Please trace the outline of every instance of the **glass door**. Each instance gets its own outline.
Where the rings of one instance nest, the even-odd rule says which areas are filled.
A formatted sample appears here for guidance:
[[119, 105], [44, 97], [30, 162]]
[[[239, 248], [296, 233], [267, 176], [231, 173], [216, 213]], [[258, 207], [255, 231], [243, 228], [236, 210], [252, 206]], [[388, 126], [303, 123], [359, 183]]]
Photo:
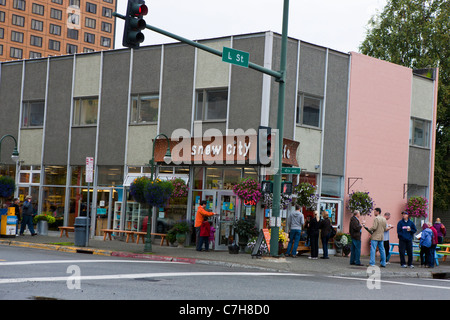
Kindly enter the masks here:
[[216, 229], [216, 248], [221, 249], [226, 249], [228, 245], [232, 244], [235, 238], [233, 227], [236, 215], [237, 198], [232, 191], [219, 191], [217, 195], [217, 207], [218, 219]]
[[325, 211], [329, 212], [328, 213], [329, 219], [333, 226], [337, 226], [338, 225], [341, 214], [340, 213], [340, 204], [341, 202], [337, 200], [322, 200], [320, 204], [320, 212]]

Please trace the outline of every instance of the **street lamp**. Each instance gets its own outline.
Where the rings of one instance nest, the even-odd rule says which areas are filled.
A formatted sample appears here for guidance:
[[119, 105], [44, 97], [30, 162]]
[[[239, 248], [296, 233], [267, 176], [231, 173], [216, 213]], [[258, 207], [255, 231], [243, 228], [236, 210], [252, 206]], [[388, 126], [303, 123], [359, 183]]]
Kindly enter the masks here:
[[7, 134], [8, 135], [4, 135], [0, 140], [0, 158], [1, 156], [1, 144], [6, 137], [9, 137], [13, 139], [15, 144], [13, 151], [11, 155], [11, 159], [16, 163], [18, 161], [19, 157], [19, 153], [17, 149], [17, 141], [13, 135]]
[[[149, 163], [151, 167], [151, 180], [153, 181], [154, 174], [155, 168], [155, 163], [154, 154], [155, 150], [156, 140], [159, 136], [163, 136], [167, 141], [167, 148], [165, 156], [163, 158], [166, 164], [169, 164], [172, 160], [170, 148], [170, 141], [168, 137], [164, 134], [163, 135], [162, 133], [157, 135], [154, 139], [152, 150], [152, 157]], [[149, 209], [148, 213], [147, 228], [147, 232], [144, 249], [144, 252], [152, 252], [151, 235], [151, 220], [152, 206], [150, 206]]]

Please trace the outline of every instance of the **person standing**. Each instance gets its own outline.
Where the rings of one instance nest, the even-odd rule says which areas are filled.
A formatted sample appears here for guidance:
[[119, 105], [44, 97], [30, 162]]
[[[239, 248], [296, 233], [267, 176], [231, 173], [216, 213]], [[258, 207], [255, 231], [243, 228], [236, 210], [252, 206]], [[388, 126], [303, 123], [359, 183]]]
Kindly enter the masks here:
[[314, 217], [311, 218], [309, 225], [309, 229], [310, 243], [311, 253], [310, 257], [307, 258], [311, 259], [315, 259], [314, 260], [318, 259], [318, 242], [319, 236], [320, 220], [319, 213], [320, 212], [316, 211], [314, 213]]
[[371, 238], [370, 259], [370, 263], [369, 261], [370, 266], [374, 266], [375, 262], [376, 248], [378, 248], [380, 252], [381, 260], [380, 266], [385, 268], [386, 264], [386, 256], [383, 243], [383, 237], [386, 230], [386, 222], [385, 218], [381, 216], [381, 208], [375, 208], [374, 212], [375, 218], [372, 227], [368, 229], [372, 234]]
[[200, 248], [197, 248], [197, 251], [202, 251], [203, 243], [205, 244], [205, 251], [208, 252], [209, 250], [209, 244], [210, 228], [210, 224], [206, 215], [200, 227], [200, 234], [199, 232], [200, 240]]
[[322, 244], [323, 250], [323, 254], [322, 259], [329, 259], [328, 254], [328, 242], [330, 237], [331, 229], [332, 228], [331, 223], [329, 219], [328, 212], [324, 210], [322, 214], [323, 219], [320, 221], [321, 237]]
[[406, 268], [405, 259], [405, 249], [408, 257], [408, 265], [411, 269], [415, 267], [412, 265], [413, 255], [413, 246], [412, 242], [414, 234], [416, 233], [417, 229], [413, 222], [409, 218], [408, 212], [404, 211], [402, 213], [402, 219], [398, 222], [397, 226], [397, 230], [399, 241], [399, 247], [400, 263], [402, 268]]
[[432, 226], [436, 229], [438, 236], [438, 244], [442, 244], [443, 242], [444, 237], [446, 236], [446, 229], [444, 225], [441, 222], [440, 218], [438, 218], [435, 220], [435, 224]]
[[426, 223], [425, 222], [422, 226], [422, 231], [419, 244], [420, 244], [420, 253], [421, 267], [425, 266], [426, 267], [430, 267], [430, 248], [432, 244], [433, 233]]
[[435, 255], [436, 249], [438, 242], [438, 238], [437, 231], [434, 227], [434, 226], [430, 224], [429, 227], [431, 230], [433, 234], [432, 240], [432, 244], [430, 248], [430, 264], [429, 264], [431, 268], [434, 268], [435, 260]]
[[32, 203], [31, 204], [32, 197], [28, 195], [26, 197], [22, 207], [22, 220], [20, 232], [20, 235], [24, 235], [25, 226], [27, 225], [30, 231], [32, 236], [38, 235], [37, 234], [34, 229], [33, 225], [33, 221], [34, 209]]
[[[390, 224], [388, 222], [386, 226], [386, 230], [384, 233], [383, 241], [386, 257], [386, 264], [390, 264], [389, 259], [390, 261], [390, 244], [389, 239], [390, 241], [389, 231], [394, 227]], [[389, 212], [385, 212], [384, 217], [387, 223], [391, 216]]]
[[201, 250], [200, 244], [201, 246], [200, 235], [200, 228], [204, 220], [204, 217], [208, 217], [217, 214], [213, 212], [210, 212], [206, 210], [207, 202], [206, 200], [202, 200], [199, 207], [198, 208], [196, 214], [194, 227], [196, 234], [196, 247], [197, 251]]
[[294, 211], [290, 213], [287, 219], [286, 225], [286, 229], [289, 233], [289, 242], [285, 256], [296, 257], [298, 244], [300, 240], [301, 233], [303, 225], [305, 224], [303, 215], [301, 211], [301, 207], [297, 204]]
[[15, 208], [15, 214], [17, 218], [16, 223], [16, 237], [19, 233], [19, 221], [21, 220], [20, 209], [20, 202], [19, 198], [15, 198], [14, 197], [13, 202], [10, 206]]
[[352, 218], [350, 220], [349, 232], [352, 240], [351, 249], [350, 261], [350, 265], [353, 265], [362, 266], [361, 261], [360, 263], [361, 245], [361, 238], [362, 226], [359, 219], [360, 219], [360, 213], [357, 209], [353, 214]]

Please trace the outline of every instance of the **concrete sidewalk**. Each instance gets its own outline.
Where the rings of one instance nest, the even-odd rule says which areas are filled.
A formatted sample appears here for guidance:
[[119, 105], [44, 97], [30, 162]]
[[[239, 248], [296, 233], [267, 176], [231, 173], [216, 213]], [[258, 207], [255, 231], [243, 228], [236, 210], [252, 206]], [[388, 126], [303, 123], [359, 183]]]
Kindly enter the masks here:
[[[103, 241], [103, 237], [90, 238], [88, 247], [80, 247], [74, 246], [74, 233], [69, 233], [69, 239], [64, 235], [60, 238], [60, 232], [49, 231], [47, 236], [38, 235], [34, 236], [28, 235], [11, 238], [0, 238], [0, 245], [24, 247], [82, 254], [94, 254], [127, 258], [182, 262], [194, 264], [203, 264], [232, 267], [253, 268], [272, 271], [343, 276], [367, 277], [369, 257], [365, 256], [361, 257], [361, 263], [366, 266], [350, 266], [348, 257], [330, 255], [330, 259], [309, 260], [307, 253], [295, 258], [276, 258], [270, 257], [254, 258], [248, 253], [231, 254], [227, 251], [197, 252], [194, 247], [180, 247], [159, 246], [160, 240], [156, 238], [152, 244], [152, 254], [143, 254], [144, 244], [127, 243], [123, 240], [109, 240]], [[438, 266], [434, 268], [421, 268], [420, 263], [414, 258], [414, 269], [400, 267], [399, 256], [394, 256], [386, 268], [380, 268], [382, 277], [423, 277], [427, 278], [438, 277], [450, 277], [450, 261], [440, 261]], [[379, 257], [376, 262], [379, 266]]]

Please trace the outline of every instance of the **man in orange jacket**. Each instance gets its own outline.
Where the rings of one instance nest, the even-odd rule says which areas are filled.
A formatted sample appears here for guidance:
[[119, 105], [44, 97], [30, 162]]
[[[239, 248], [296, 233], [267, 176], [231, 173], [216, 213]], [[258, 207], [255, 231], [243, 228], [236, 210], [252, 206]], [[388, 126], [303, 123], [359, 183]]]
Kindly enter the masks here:
[[194, 228], [195, 228], [196, 236], [196, 248], [198, 252], [202, 249], [199, 247], [200, 243], [199, 239], [200, 240], [199, 236], [200, 232], [200, 228], [205, 216], [209, 216], [216, 215], [216, 213], [207, 211], [206, 210], [207, 201], [206, 200], [202, 200], [196, 214]]

